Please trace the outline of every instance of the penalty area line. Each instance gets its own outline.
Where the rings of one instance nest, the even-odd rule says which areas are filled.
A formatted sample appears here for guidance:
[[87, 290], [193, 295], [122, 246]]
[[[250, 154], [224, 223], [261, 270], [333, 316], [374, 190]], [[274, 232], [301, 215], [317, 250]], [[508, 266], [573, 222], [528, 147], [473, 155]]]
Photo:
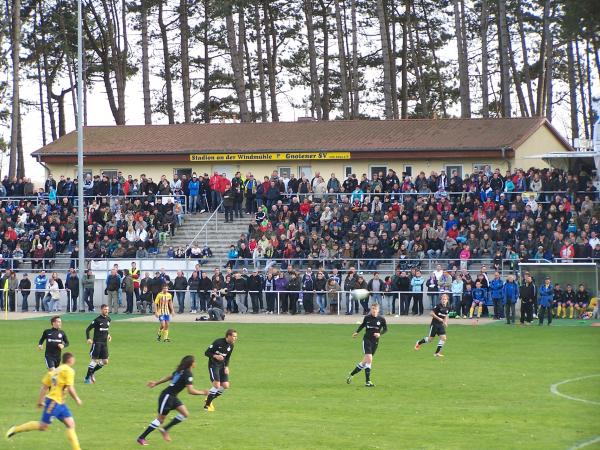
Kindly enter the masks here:
[[573, 382], [591, 378], [600, 377], [600, 374], [592, 374], [594, 375], [589, 375], [571, 379], [569, 379], [550, 385], [550, 391], [551, 393], [564, 398], [575, 401], [596, 405], [600, 405], [600, 402], [592, 400], [589, 400], [571, 396], [560, 392], [558, 389], [559, 386]]
[[577, 444], [576, 445], [569, 448], [568, 450], [576, 450], [581, 449], [593, 444], [600, 442], [600, 436], [596, 436], [596, 437], [590, 440]]

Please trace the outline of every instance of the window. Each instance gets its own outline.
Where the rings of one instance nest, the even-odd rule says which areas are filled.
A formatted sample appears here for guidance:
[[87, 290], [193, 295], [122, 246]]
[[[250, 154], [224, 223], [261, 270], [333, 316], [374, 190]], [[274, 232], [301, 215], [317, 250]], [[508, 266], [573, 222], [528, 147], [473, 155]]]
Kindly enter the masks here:
[[112, 180], [113, 177], [117, 177], [118, 173], [118, 170], [116, 169], [103, 169], [99, 172], [101, 172], [101, 175], [106, 176], [110, 179], [108, 180]]
[[446, 174], [448, 177], [452, 177], [453, 172], [456, 171], [459, 177], [463, 178], [463, 166], [461, 165], [446, 165], [445, 168]]
[[353, 173], [352, 168], [352, 166], [344, 166], [344, 178], [346, 178], [352, 174]]
[[375, 174], [379, 175], [380, 172], [384, 174], [382, 175], [385, 177], [387, 173], [387, 166], [370, 166], [370, 179], [373, 179]]
[[410, 165], [404, 165], [403, 176], [411, 176], [412, 178], [412, 173], [413, 167]]
[[478, 174], [479, 172], [484, 170], [485, 166], [490, 166], [490, 164], [488, 163], [476, 163], [478, 164], [473, 164], [473, 172], [474, 174]]
[[303, 175], [307, 177], [307, 179], [311, 180], [312, 178], [312, 170], [311, 166], [299, 166], [298, 169], [298, 176], [300, 179]]
[[278, 167], [279, 176], [282, 178], [287, 179], [289, 179], [291, 175], [291, 168], [289, 167]]
[[180, 177], [183, 175], [186, 175], [187, 179], [190, 179], [192, 174], [192, 169], [190, 168], [174, 168], [173, 170], [173, 174], [175, 175], [179, 175], [177, 176]]

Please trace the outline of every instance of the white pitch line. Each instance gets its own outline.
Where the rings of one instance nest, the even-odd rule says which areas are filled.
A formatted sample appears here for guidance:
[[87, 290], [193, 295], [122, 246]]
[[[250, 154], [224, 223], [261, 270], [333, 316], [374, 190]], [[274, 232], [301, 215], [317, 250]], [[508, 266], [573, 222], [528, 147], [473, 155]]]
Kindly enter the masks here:
[[598, 442], [600, 442], [600, 436], [598, 436], [588, 441], [583, 442], [574, 446], [569, 448], [568, 450], [576, 450], [581, 449], [588, 446]]
[[559, 396], [565, 398], [575, 401], [577, 401], [589, 404], [600, 405], [600, 402], [591, 400], [584, 399], [567, 395], [562, 393], [558, 391], [558, 386], [569, 383], [595, 377], [600, 377], [600, 374], [592, 374], [594, 375], [589, 375], [581, 377], [565, 380], [554, 384], [550, 386], [551, 393]]

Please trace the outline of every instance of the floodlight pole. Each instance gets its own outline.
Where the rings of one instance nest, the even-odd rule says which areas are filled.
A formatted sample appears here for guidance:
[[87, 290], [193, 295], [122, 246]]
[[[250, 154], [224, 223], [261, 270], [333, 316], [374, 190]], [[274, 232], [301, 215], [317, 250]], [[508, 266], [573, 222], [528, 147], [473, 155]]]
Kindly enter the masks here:
[[[78, 188], [78, 215], [77, 219], [78, 225], [78, 269], [80, 288], [80, 295], [83, 295], [83, 279], [85, 267], [84, 253], [85, 251], [85, 238], [84, 231], [85, 227], [84, 210], [84, 194], [83, 187], [84, 183], [83, 172], [83, 88], [82, 61], [83, 56], [82, 11], [82, 0], [77, 0], [77, 37], [78, 41], [77, 50], [77, 166]], [[77, 310], [77, 305], [72, 305], [71, 311]], [[71, 301], [70, 295], [68, 300]]]

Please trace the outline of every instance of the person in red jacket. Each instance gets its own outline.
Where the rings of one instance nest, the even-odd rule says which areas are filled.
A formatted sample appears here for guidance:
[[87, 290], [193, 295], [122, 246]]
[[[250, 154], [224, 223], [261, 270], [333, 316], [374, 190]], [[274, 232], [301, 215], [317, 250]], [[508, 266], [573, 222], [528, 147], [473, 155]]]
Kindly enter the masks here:
[[216, 170], [209, 180], [209, 185], [211, 192], [211, 205], [213, 210], [221, 203], [222, 197], [222, 193], [224, 190], [220, 192], [221, 177]]

